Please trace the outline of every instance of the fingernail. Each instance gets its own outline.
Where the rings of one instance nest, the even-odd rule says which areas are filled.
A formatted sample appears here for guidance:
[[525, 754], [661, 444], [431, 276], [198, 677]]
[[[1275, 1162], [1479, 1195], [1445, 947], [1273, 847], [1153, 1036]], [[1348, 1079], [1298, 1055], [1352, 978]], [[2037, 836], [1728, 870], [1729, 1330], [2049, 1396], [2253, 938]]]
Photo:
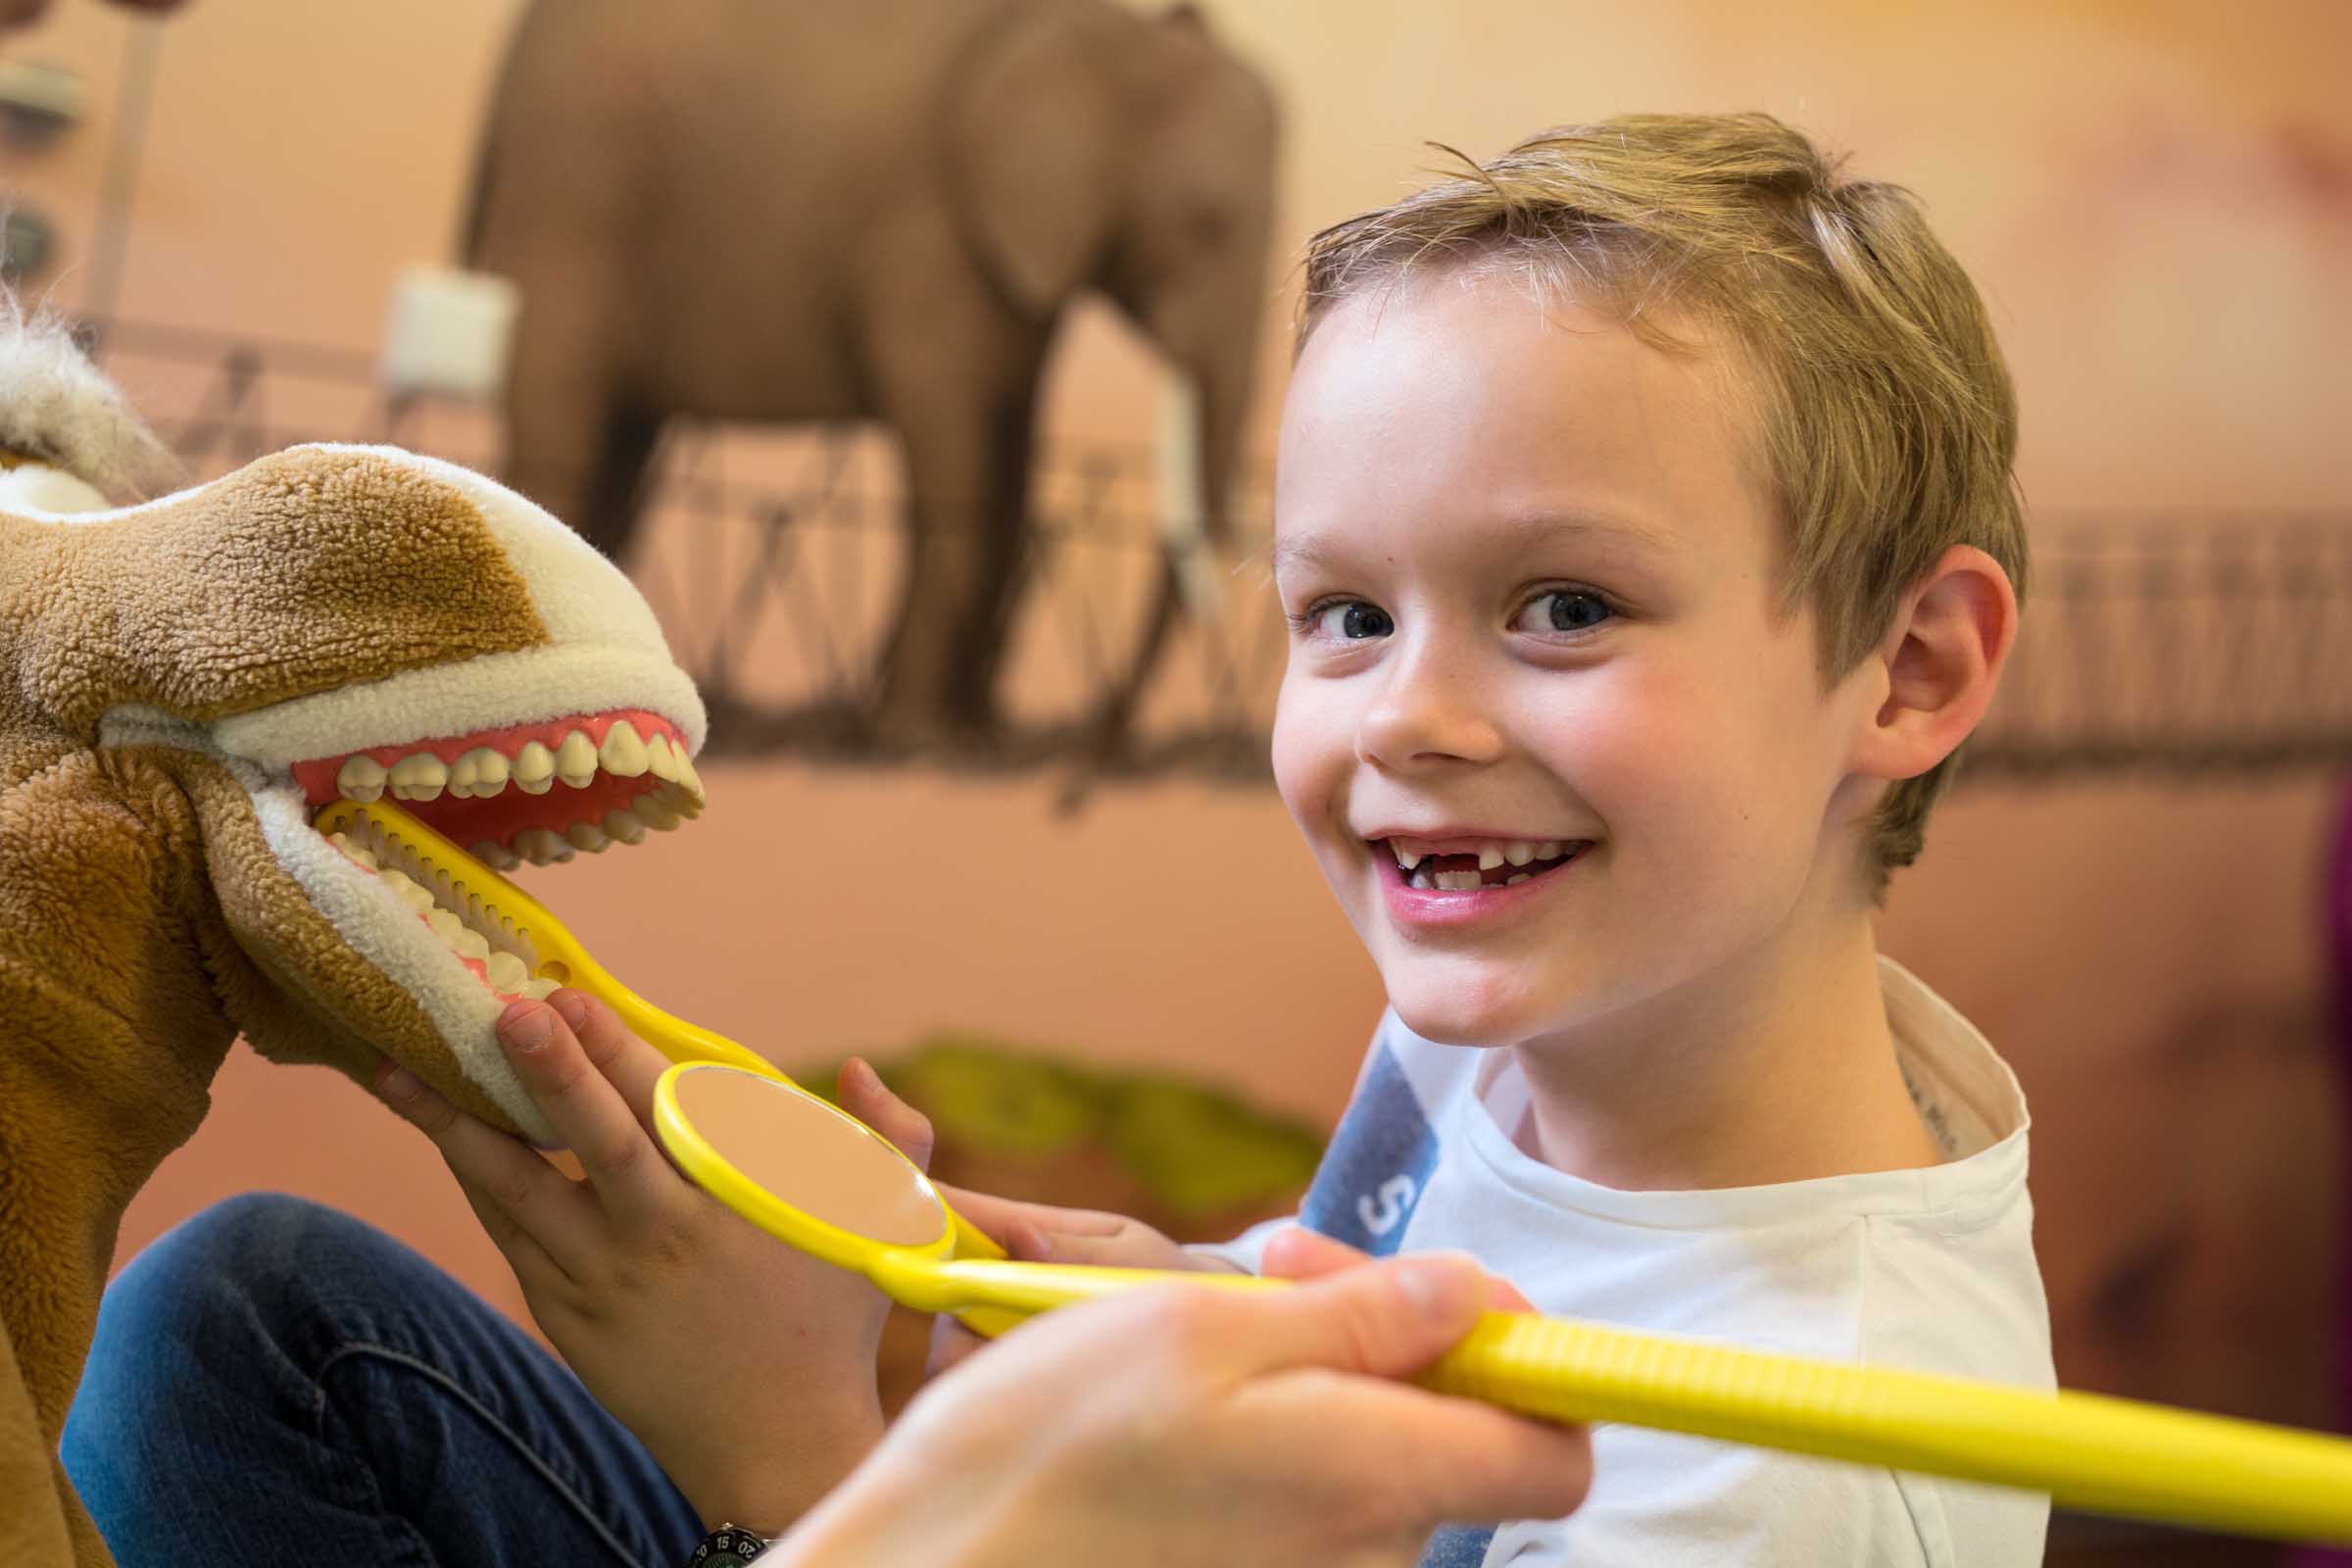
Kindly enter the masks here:
[[554, 993], [549, 1000], [550, 1004], [575, 1032], [584, 1027], [587, 1016], [587, 1000], [583, 994], [567, 988]]
[[516, 1052], [526, 1054], [541, 1050], [552, 1035], [553, 1019], [549, 1009], [543, 1005], [531, 1005], [511, 1013], [501, 1023], [500, 1038]]
[[885, 1088], [877, 1072], [870, 1063], [861, 1058], [855, 1058], [853, 1062], [853, 1073], [860, 1090], [869, 1094]]
[[378, 1087], [387, 1099], [404, 1103], [414, 1099], [421, 1087], [420, 1081], [407, 1070], [388, 1061], [379, 1071], [377, 1079]]
[[1474, 1266], [1456, 1255], [1435, 1254], [1403, 1262], [1395, 1272], [1396, 1285], [1415, 1311], [1431, 1322], [1452, 1322], [1459, 1314], [1459, 1303], [1475, 1276]]

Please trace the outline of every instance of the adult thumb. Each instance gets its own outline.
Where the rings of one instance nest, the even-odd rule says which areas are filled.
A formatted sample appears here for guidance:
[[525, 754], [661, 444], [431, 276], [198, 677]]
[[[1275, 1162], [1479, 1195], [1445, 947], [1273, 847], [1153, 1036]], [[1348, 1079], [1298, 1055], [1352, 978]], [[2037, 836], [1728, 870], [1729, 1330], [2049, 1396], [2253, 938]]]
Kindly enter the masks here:
[[1243, 1343], [1252, 1372], [1310, 1366], [1380, 1377], [1406, 1377], [1425, 1368], [1468, 1333], [1485, 1306], [1485, 1277], [1475, 1262], [1460, 1253], [1431, 1252], [1389, 1259], [1305, 1283], [1289, 1292], [1250, 1298], [1251, 1304], [1264, 1303], [1269, 1321]]

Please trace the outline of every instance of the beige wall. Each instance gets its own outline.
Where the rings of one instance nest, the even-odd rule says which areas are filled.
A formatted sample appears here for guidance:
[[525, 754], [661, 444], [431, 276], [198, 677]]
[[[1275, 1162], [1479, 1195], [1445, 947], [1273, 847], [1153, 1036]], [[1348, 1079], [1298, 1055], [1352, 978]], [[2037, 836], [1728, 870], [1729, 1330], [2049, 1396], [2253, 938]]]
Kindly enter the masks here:
[[[1989, 298], [2024, 393], [2024, 482], [2035, 507], [2352, 507], [2352, 125], [2340, 92], [2352, 9], [2336, 4], [1563, 6], [1527, 0], [1465, 7], [1304, 0], [1207, 7], [1218, 27], [1276, 77], [1290, 116], [1280, 243], [1405, 188], [1437, 140], [1486, 153], [1542, 124], [1639, 108], [1769, 108], [1857, 151], [1856, 169], [1914, 186]], [[2315, 1177], [2335, 1150], [2323, 1058], [2295, 1025], [2316, 993], [2312, 884], [2331, 784], [2309, 778], [2249, 789], [1980, 791], [1957, 800], [1888, 915], [1887, 944], [1983, 1020], [2015, 1058], [2039, 1107], [2036, 1184], [2070, 1376], [2284, 1413], [2309, 1409], [2330, 1194]], [[548, 878], [567, 915], [643, 990], [784, 1058], [892, 1044], [943, 1023], [1062, 1043], [1103, 1060], [1184, 1064], [1314, 1115], [1335, 1111], [1379, 1001], [1375, 982], [1268, 795], [1192, 786], [1108, 791], [1074, 821], [1051, 814], [1053, 781], [950, 785], [936, 777], [718, 766], [714, 811], [694, 832]], [[447, 254], [494, 55], [515, 7], [474, 0], [369, 7], [302, 0], [202, 0], [168, 25], [122, 305], [126, 316], [349, 345], [372, 344], [395, 270]], [[420, 1145], [361, 1097], [311, 1072], [271, 1072], [240, 1054], [222, 1079], [215, 1118], [133, 1209], [126, 1245], [217, 1194], [256, 1184], [310, 1190], [377, 1217], [511, 1299], [495, 1259]], [[49, 24], [6, 47], [77, 64], [98, 90], [91, 129], [7, 169], [8, 181], [86, 235], [126, 21], [84, 0], [62, 0]], [[1148, 359], [1102, 311], [1087, 312], [1057, 357], [1048, 424], [1056, 435], [1139, 437], [1153, 384]], [[1287, 319], [1286, 275], [1269, 279], [1269, 312]], [[56, 295], [75, 304], [87, 273], [69, 270]]]

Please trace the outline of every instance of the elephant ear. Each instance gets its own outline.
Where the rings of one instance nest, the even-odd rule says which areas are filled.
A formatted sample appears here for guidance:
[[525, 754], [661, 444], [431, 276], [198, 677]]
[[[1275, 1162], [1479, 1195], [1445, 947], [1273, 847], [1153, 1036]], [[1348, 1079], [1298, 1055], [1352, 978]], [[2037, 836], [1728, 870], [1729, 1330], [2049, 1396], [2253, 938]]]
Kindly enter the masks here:
[[1118, 189], [1119, 103], [1101, 52], [1117, 46], [1082, 16], [1055, 8], [1014, 6], [1004, 23], [979, 39], [957, 83], [944, 128], [953, 207], [972, 252], [1006, 298], [1031, 317], [1049, 317], [1095, 273], [1111, 230]]

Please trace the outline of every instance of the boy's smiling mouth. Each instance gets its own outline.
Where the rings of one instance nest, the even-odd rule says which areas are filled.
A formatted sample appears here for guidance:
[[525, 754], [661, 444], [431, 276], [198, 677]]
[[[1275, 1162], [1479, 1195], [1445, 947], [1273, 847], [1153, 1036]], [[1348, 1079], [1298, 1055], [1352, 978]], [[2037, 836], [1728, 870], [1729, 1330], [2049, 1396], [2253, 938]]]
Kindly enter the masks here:
[[1592, 841], [1526, 839], [1466, 835], [1434, 838], [1387, 835], [1369, 840], [1374, 853], [1395, 865], [1397, 883], [1418, 892], [1466, 893], [1528, 882], [1570, 862], [1591, 846]]

